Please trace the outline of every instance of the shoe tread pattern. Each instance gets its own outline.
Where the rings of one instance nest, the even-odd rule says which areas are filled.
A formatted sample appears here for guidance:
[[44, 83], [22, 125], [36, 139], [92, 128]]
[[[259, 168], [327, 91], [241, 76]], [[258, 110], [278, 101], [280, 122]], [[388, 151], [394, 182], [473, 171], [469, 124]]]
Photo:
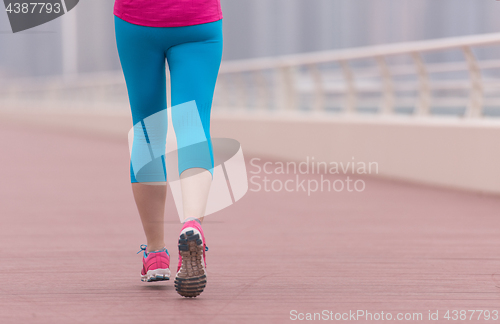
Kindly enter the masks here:
[[180, 236], [179, 243], [179, 251], [182, 257], [182, 262], [181, 267], [175, 278], [175, 289], [181, 296], [188, 297], [197, 297], [202, 293], [206, 285], [206, 273], [203, 263], [203, 243], [199, 234], [194, 234], [194, 231], [190, 230]]

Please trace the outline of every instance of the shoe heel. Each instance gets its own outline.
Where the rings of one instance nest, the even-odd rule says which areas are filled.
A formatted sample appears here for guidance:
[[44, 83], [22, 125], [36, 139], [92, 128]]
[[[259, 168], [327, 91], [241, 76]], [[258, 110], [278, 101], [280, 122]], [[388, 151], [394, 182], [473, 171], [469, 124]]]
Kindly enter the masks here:
[[197, 297], [203, 292], [207, 282], [205, 269], [203, 263], [203, 243], [199, 233], [195, 234], [193, 230], [189, 230], [180, 236], [178, 247], [182, 258], [182, 263], [181, 268], [177, 274], [175, 280], [175, 287], [178, 294], [184, 297]]

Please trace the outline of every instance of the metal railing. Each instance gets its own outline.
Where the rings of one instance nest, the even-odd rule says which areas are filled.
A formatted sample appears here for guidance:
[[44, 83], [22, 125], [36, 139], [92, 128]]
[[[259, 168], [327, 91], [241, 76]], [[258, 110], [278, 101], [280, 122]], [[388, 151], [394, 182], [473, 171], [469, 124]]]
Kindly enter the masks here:
[[[474, 49], [500, 45], [500, 33], [385, 45], [367, 47], [234, 62], [228, 62], [221, 67], [221, 72], [218, 82], [218, 105], [226, 107], [252, 107], [259, 109], [298, 110], [320, 112], [336, 111], [344, 113], [369, 112], [384, 114], [403, 113], [417, 115], [453, 114], [469, 117], [478, 117], [489, 113], [485, 108], [490, 108], [489, 114], [500, 113], [500, 60], [479, 60], [474, 53]], [[440, 62], [429, 62], [424, 59], [424, 55], [435, 54], [455, 54], [457, 60]], [[445, 74], [449, 74], [447, 78], [439, 77]]]
[[[487, 115], [500, 115], [500, 59], [495, 59], [495, 53], [500, 54], [500, 33], [393, 44], [266, 58], [222, 62], [214, 99], [214, 110], [298, 111], [326, 114], [338, 113], [343, 114], [368, 113], [389, 115], [394, 114], [404, 114], [418, 116], [434, 116], [440, 114], [448, 114], [466, 117], [479, 117]], [[115, 109], [121, 111], [128, 111], [126, 87], [121, 71], [81, 74], [73, 78], [61, 77], [18, 79], [0, 84], [0, 103], [2, 107], [34, 104], [39, 107], [63, 106], [66, 110], [76, 107], [89, 110]], [[479, 59], [476, 50], [492, 54], [493, 59]]]

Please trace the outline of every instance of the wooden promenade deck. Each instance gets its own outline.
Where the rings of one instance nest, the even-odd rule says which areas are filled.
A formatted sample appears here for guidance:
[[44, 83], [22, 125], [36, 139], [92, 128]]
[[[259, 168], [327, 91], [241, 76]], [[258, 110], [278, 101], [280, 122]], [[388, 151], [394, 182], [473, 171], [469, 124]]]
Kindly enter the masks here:
[[[364, 192], [316, 192], [309, 196], [303, 192], [249, 192], [236, 204], [206, 219], [204, 226], [207, 242], [208, 283], [205, 292], [196, 299], [181, 298], [174, 290], [173, 281], [157, 283], [142, 283], [139, 278], [142, 258], [136, 253], [145, 241], [130, 187], [128, 175], [128, 148], [126, 140], [97, 135], [88, 136], [66, 130], [52, 130], [2, 121], [0, 125], [0, 249], [2, 257], [0, 265], [0, 323], [135, 323], [294, 323], [292, 313], [318, 313], [326, 310], [335, 313], [366, 311], [373, 313], [422, 313], [422, 320], [406, 322], [428, 323], [428, 313], [439, 311], [439, 320], [433, 323], [484, 322], [480, 320], [451, 320], [444, 319], [446, 310], [500, 310], [500, 197], [488, 196], [364, 177], [366, 188]], [[168, 200], [165, 228], [168, 248], [172, 256], [171, 270], [175, 271], [177, 263], [176, 237], [180, 227], [171, 195]], [[291, 175], [268, 175], [272, 179], [291, 180]], [[361, 317], [357, 322], [381, 322]]]

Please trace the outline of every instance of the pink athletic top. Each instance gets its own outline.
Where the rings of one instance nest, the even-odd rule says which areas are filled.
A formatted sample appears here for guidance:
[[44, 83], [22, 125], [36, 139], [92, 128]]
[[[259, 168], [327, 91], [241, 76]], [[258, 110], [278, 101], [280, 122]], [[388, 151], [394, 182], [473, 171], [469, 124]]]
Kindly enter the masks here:
[[138, 25], [156, 27], [176, 27], [193, 25], [207, 23], [219, 20], [223, 18], [220, 4], [220, 0], [115, 0], [114, 7], [114, 15], [128, 22]]

